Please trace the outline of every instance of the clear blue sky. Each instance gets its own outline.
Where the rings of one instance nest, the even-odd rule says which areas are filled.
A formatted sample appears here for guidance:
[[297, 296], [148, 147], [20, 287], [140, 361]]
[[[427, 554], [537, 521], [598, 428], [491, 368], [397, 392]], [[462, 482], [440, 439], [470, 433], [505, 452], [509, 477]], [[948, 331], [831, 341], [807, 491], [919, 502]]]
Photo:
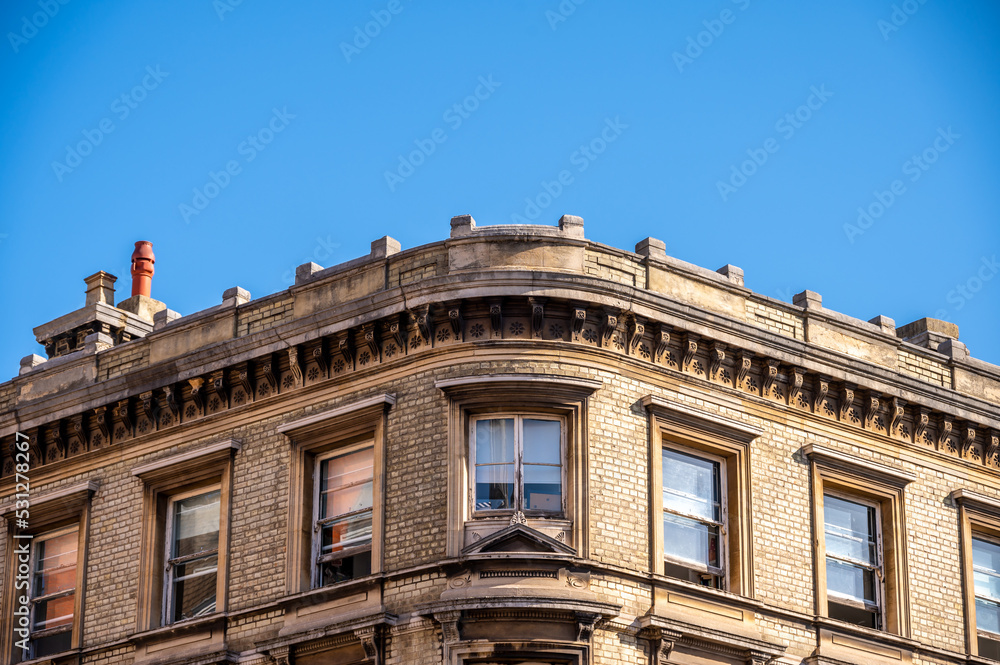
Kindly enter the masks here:
[[480, 225], [529, 221], [553, 225], [564, 212], [585, 217], [587, 238], [628, 250], [647, 235], [664, 239], [670, 255], [713, 269], [730, 262], [745, 269], [747, 287], [784, 301], [805, 288], [822, 293], [825, 306], [865, 320], [884, 313], [900, 325], [927, 315], [956, 322], [974, 357], [1000, 364], [1000, 186], [1000, 3], [932, 0], [765, 3], [759, 0], [625, 3], [587, 2], [277, 2], [223, 0], [174, 3], [8, 0], [0, 10], [0, 74], [3, 88], [0, 176], [1, 379], [16, 375], [20, 357], [38, 352], [30, 329], [84, 305], [84, 277], [102, 268], [119, 276], [119, 297], [129, 296], [128, 260], [135, 240], [151, 240], [158, 257], [152, 295], [183, 315], [220, 303], [223, 290], [239, 284], [257, 297], [287, 288], [297, 265], [312, 259], [325, 267], [368, 253], [370, 240], [391, 234], [406, 248], [446, 238], [451, 215], [471, 213]]

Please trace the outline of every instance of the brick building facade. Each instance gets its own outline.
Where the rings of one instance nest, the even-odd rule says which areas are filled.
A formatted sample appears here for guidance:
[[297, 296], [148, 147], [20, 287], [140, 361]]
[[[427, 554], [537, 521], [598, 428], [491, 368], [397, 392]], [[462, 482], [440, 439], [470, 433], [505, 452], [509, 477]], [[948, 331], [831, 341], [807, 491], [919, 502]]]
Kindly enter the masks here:
[[565, 215], [556, 227], [480, 227], [464, 215], [453, 219], [449, 240], [403, 251], [390, 237], [373, 242], [371, 255], [331, 268], [301, 265], [289, 290], [254, 300], [239, 287], [226, 291], [221, 305], [182, 317], [142, 293], [115, 304], [114, 277], [102, 272], [87, 278], [86, 306], [34, 330], [50, 358], [26, 357], [19, 376], [0, 385], [0, 663], [169, 664], [560, 664], [987, 664], [1000, 655], [1000, 368], [970, 357], [952, 324], [925, 318], [898, 329], [886, 316], [863, 322], [823, 308], [820, 295], [805, 290], [791, 305], [751, 292], [735, 265], [713, 272], [667, 257], [663, 242], [648, 237], [631, 253], [587, 241], [581, 219]]

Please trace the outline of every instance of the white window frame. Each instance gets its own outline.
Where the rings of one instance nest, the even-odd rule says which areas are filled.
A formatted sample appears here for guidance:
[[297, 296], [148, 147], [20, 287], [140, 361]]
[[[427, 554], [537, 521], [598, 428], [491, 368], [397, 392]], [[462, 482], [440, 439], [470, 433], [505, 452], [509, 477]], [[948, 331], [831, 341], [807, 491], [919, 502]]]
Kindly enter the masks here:
[[[470, 417], [468, 441], [470, 466], [469, 471], [469, 503], [471, 518], [492, 517], [500, 515], [511, 515], [519, 512], [529, 517], [551, 517], [562, 518], [567, 515], [567, 423], [565, 417], [546, 413], [533, 413], [527, 411], [476, 414]], [[505, 509], [476, 509], [476, 423], [482, 420], [496, 420], [510, 418], [515, 419], [514, 507]], [[529, 510], [524, 506], [523, 419], [557, 421], [560, 425], [560, 508], [559, 512], [534, 509]]]
[[[375, 509], [377, 501], [375, 480], [377, 461], [375, 457], [377, 453], [375, 439], [371, 438], [327, 451], [315, 457], [313, 473], [312, 541], [311, 568], [312, 588], [322, 588], [321, 567], [323, 563], [360, 554], [365, 551], [374, 552], [373, 548], [375, 535]], [[373, 489], [372, 505], [367, 511], [372, 515], [372, 536], [367, 548], [360, 546], [327, 555], [322, 555], [322, 530], [319, 517], [321, 485], [321, 472], [323, 464], [327, 460], [357, 452], [367, 448], [373, 449], [373, 463], [371, 480]], [[334, 520], [345, 517], [349, 513], [326, 519]], [[375, 571], [375, 564], [373, 560], [371, 571]]]
[[[719, 527], [718, 546], [719, 550], [718, 554], [719, 566], [713, 570], [710, 566], [668, 555], [664, 549], [664, 562], [691, 570], [714, 578], [714, 587], [725, 589], [728, 566], [728, 556], [729, 520], [727, 492], [728, 471], [725, 458], [711, 453], [682, 446], [664, 440], [662, 448], [691, 457], [719, 464], [718, 488], [720, 503], [720, 515], [721, 521], [717, 523], [698, 516], [686, 514], [670, 510], [661, 504], [661, 522], [667, 513], [704, 524]], [[660, 480], [660, 488], [661, 496], [664, 489], [664, 474], [661, 469]]]
[[[74, 524], [35, 536], [32, 540], [30, 558], [29, 592], [30, 604], [29, 630], [33, 631], [29, 635], [29, 639], [31, 658], [35, 658], [35, 640], [66, 632], [70, 633], [72, 640], [72, 635], [77, 618], [76, 613], [76, 595], [78, 590], [79, 570], [82, 553], [79, 548], [79, 540], [80, 524]], [[44, 542], [74, 532], [77, 536], [76, 559], [74, 565], [76, 571], [74, 585], [72, 590], [66, 590], [56, 593], [38, 597], [35, 596], [35, 577], [38, 572], [38, 545]], [[43, 600], [51, 600], [71, 594], [74, 594], [74, 608], [73, 621], [66, 626], [38, 631], [33, 630], [36, 617], [35, 612], [38, 603]]]
[[[164, 539], [165, 543], [161, 625], [166, 626], [193, 620], [201, 617], [191, 617], [177, 622], [173, 621], [174, 600], [173, 595], [174, 572], [178, 563], [182, 564], [188, 561], [212, 556], [207, 551], [181, 558], [176, 561], [172, 561], [173, 542], [175, 514], [174, 509], [177, 502], [216, 491], [220, 492], [220, 520], [218, 534], [219, 541], [214, 552], [217, 558], [216, 571], [217, 579], [220, 574], [220, 568], [223, 563], [220, 548], [222, 539], [223, 509], [222, 484], [217, 484], [205, 486], [189, 491], [169, 496], [166, 506], [166, 519]], [[218, 610], [219, 605], [218, 590], [216, 590], [215, 608], [210, 614], [215, 614]]]
[[[970, 552], [973, 551], [974, 542], [978, 540], [1000, 548], [1000, 538], [985, 533], [974, 529], [971, 532]], [[1000, 643], [1000, 634], [979, 628], [978, 623], [972, 627], [976, 633], [977, 639], [986, 639], [995, 642]], [[975, 593], [974, 581], [972, 586], [973, 602], [980, 599], [989, 603], [1000, 607], [1000, 598], [983, 597]], [[976, 572], [976, 568], [971, 558], [969, 564], [973, 578]], [[996, 571], [995, 576], [1000, 576], [1000, 571]]]
[[829, 604], [833, 602], [865, 611], [875, 613], [875, 630], [885, 630], [885, 566], [882, 531], [882, 508], [879, 502], [832, 489], [827, 489], [823, 491], [824, 501], [822, 516], [822, 525], [825, 543], [827, 533], [825, 517], [826, 511], [825, 497], [830, 496], [857, 505], [863, 506], [874, 513], [875, 521], [875, 564], [837, 556], [831, 555], [828, 547], [824, 547], [824, 556], [822, 564], [825, 568], [828, 558], [852, 566], [871, 570], [875, 573], [874, 601], [871, 606], [866, 602], [861, 602], [831, 593], [828, 579], [826, 592], [827, 598], [827, 617], [830, 613]]

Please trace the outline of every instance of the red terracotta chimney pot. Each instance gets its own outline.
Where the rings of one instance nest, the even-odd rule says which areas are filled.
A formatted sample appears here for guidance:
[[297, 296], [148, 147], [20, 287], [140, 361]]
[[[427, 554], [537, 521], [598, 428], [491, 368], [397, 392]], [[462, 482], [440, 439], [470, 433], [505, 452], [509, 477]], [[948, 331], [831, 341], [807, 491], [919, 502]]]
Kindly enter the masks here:
[[150, 297], [151, 291], [151, 281], [154, 271], [155, 257], [152, 250], [152, 243], [148, 241], [136, 241], [135, 249], [131, 256], [132, 296], [140, 295]]

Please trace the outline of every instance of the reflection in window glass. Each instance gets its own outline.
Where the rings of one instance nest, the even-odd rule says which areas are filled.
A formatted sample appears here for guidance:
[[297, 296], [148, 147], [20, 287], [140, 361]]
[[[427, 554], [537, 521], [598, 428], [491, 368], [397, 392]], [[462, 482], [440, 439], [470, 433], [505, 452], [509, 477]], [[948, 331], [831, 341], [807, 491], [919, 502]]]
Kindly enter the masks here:
[[829, 617], [872, 628], [880, 628], [879, 591], [879, 581], [881, 574], [878, 540], [877, 510], [874, 506], [828, 494], [824, 496], [824, 523], [828, 609]]
[[319, 582], [321, 586], [370, 575], [373, 514], [373, 491], [374, 447], [369, 447], [332, 457], [321, 462], [319, 470], [319, 500], [317, 526], [320, 536], [318, 559], [319, 571]]
[[560, 420], [516, 416], [475, 419], [473, 429], [475, 458], [474, 481], [474, 507], [475, 511], [498, 510], [515, 510], [557, 513], [562, 511], [562, 425]]
[[[681, 566], [667, 566], [668, 575], [681, 576], [670, 571], [676, 570], [688, 579], [712, 586], [720, 586], [722, 569], [720, 550], [722, 526], [721, 465], [718, 461], [664, 448], [662, 452], [664, 554], [668, 561]], [[704, 577], [693, 577], [686, 569], [703, 572]]]
[[32, 561], [31, 612], [31, 657], [40, 657], [54, 654], [70, 649], [74, 618], [78, 535], [78, 528], [50, 536], [41, 536], [35, 540]]
[[171, 623], [209, 614], [215, 611], [217, 582], [220, 514], [220, 490], [205, 493], [172, 502], [171, 527], [172, 540], [170, 546], [168, 563], [167, 619]]

